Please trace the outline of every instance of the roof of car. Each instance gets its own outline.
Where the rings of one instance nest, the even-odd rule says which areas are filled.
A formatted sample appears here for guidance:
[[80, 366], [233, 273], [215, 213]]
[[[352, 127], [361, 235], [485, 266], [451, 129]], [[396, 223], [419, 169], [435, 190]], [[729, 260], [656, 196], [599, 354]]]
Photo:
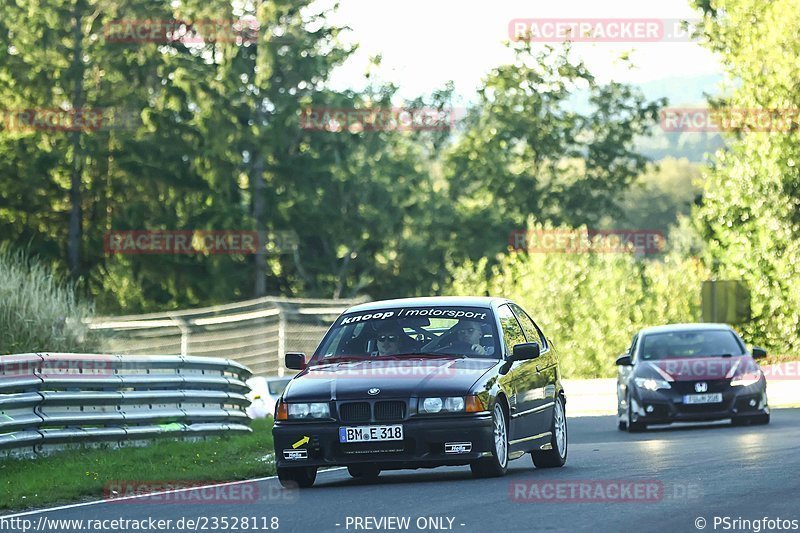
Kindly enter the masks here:
[[642, 335], [654, 333], [661, 333], [683, 331], [717, 330], [732, 330], [731, 325], [720, 323], [682, 323], [678, 324], [670, 324], [657, 326], [647, 327], [640, 330], [639, 334]]
[[370, 302], [356, 305], [348, 308], [345, 313], [366, 311], [396, 307], [457, 306], [489, 308], [494, 303], [500, 303], [508, 300], [502, 298], [479, 296], [442, 296], [438, 297], [428, 297], [408, 298], [385, 300]]

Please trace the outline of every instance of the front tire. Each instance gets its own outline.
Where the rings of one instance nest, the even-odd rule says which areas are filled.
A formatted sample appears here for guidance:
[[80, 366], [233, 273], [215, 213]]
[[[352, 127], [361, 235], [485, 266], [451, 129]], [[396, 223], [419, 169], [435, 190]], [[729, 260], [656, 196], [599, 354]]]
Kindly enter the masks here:
[[[617, 400], [618, 398], [618, 403], [617, 407], [618, 407], [617, 413], [618, 423], [618, 430], [623, 431], [627, 431], [628, 426], [627, 421], [628, 417], [627, 416], [627, 409], [623, 414], [622, 406], [622, 402], [618, 395]], [[624, 420], [621, 418], [624, 417]]]
[[645, 431], [647, 427], [643, 422], [633, 421], [632, 410], [632, 402], [629, 394], [627, 400], [627, 428], [628, 432], [633, 433], [637, 433]]
[[550, 440], [551, 449], [543, 451], [530, 452], [534, 465], [538, 468], [549, 468], [562, 467], [566, 463], [568, 447], [568, 436], [564, 401], [562, 397], [558, 396], [555, 403], [551, 425], [551, 442]]
[[280, 484], [285, 488], [307, 488], [312, 486], [315, 482], [317, 471], [317, 467], [277, 467], [277, 473]]
[[509, 446], [507, 424], [507, 417], [500, 399], [495, 404], [493, 412], [493, 422], [494, 448], [492, 456], [474, 461], [470, 466], [473, 476], [480, 478], [502, 476], [506, 473], [508, 464]]

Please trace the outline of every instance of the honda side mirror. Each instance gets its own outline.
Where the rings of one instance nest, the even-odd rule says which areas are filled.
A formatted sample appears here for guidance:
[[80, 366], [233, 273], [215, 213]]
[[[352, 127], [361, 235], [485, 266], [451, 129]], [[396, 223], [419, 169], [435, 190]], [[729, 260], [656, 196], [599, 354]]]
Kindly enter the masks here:
[[287, 369], [298, 370], [304, 370], [307, 365], [306, 360], [306, 356], [304, 353], [294, 352], [289, 352], [285, 354], [285, 366]]

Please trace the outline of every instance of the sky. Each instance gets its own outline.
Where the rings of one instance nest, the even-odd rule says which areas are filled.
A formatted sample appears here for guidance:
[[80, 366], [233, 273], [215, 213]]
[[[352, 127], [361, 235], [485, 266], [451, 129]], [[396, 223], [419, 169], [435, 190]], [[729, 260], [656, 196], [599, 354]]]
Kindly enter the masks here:
[[[697, 19], [697, 13], [686, 0], [637, 1], [625, 0], [561, 0], [546, 2], [539, 0], [496, 0], [487, 2], [474, 0], [340, 0], [340, 7], [330, 20], [335, 25], [346, 25], [352, 28], [346, 38], [361, 45], [359, 51], [333, 73], [330, 84], [333, 89], [362, 88], [369, 56], [382, 54], [382, 66], [377, 72], [379, 81], [393, 82], [401, 88], [400, 97], [410, 98], [442, 88], [447, 80], [455, 81], [456, 93], [469, 99], [479, 85], [482, 77], [494, 67], [510, 61], [511, 53], [503, 44], [509, 37], [509, 21], [521, 18], [582, 19]], [[607, 43], [575, 43], [574, 50], [601, 82], [612, 80], [640, 84], [668, 78], [694, 77], [721, 73], [721, 67], [713, 54], [696, 42]], [[635, 69], [618, 59], [624, 52], [629, 52]], [[334, 0], [319, 0], [318, 6], [329, 4]]]

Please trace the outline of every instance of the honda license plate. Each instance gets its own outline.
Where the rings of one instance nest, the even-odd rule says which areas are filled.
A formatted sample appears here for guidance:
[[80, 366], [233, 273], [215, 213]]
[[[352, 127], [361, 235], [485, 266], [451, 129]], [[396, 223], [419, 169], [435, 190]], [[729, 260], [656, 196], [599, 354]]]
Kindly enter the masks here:
[[698, 404], [719, 403], [723, 402], [722, 393], [705, 393], [707, 394], [702, 394], [684, 395], [684, 404]]

